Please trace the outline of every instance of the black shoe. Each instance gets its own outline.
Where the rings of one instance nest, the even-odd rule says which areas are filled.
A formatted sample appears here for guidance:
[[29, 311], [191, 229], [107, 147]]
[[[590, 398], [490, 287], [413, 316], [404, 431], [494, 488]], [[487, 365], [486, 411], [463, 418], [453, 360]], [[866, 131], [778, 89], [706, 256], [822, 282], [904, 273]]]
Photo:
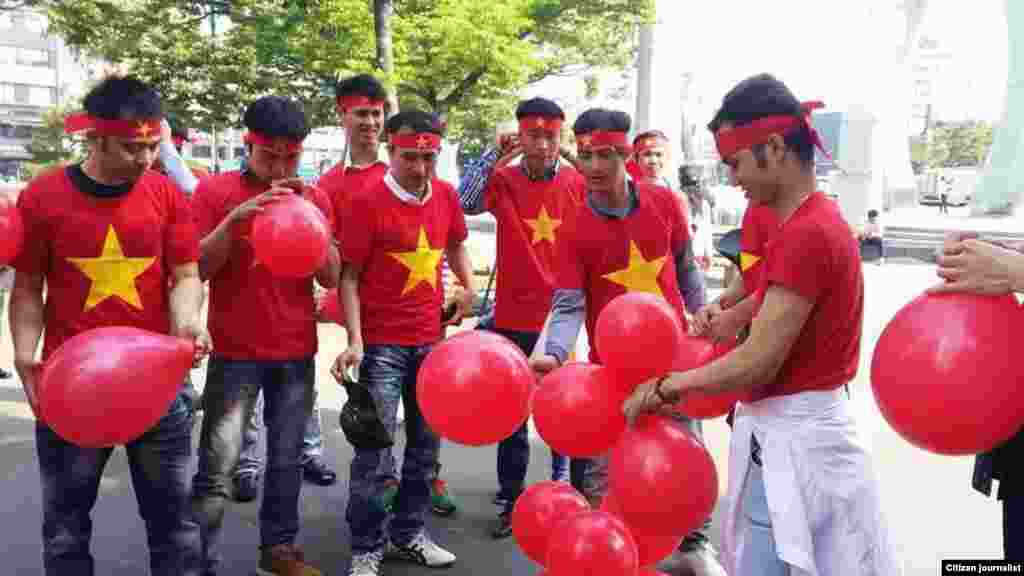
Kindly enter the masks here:
[[260, 487], [260, 474], [241, 474], [234, 477], [233, 481], [235, 488], [235, 500], [242, 503], [254, 501], [258, 495]]
[[322, 486], [328, 486], [333, 485], [337, 480], [337, 474], [332, 470], [319, 458], [314, 458], [304, 463], [302, 467], [304, 479], [312, 483]]
[[4, 369], [0, 368], [0, 379], [9, 379], [13, 376], [11, 372]]
[[507, 513], [503, 513], [498, 516], [491, 533], [494, 539], [504, 539], [510, 537], [512, 534], [512, 529], [511, 514]]

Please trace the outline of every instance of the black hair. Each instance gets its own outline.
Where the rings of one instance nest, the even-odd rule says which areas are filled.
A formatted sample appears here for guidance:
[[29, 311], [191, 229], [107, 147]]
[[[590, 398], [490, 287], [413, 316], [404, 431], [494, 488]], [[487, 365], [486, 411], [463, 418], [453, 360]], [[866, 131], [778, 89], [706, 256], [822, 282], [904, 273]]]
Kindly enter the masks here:
[[425, 132], [443, 136], [443, 124], [437, 116], [431, 113], [413, 109], [401, 111], [390, 118], [386, 121], [384, 129], [387, 134], [393, 134], [398, 132], [403, 128], [410, 128], [413, 132], [420, 133]]
[[[726, 123], [739, 127], [768, 116], [786, 116], [803, 117], [801, 103], [785, 84], [770, 74], [761, 74], [745, 79], [728, 92], [723, 99], [721, 106], [707, 128], [714, 134]], [[802, 125], [799, 129], [792, 131], [783, 137], [786, 148], [793, 150], [803, 167], [807, 168], [813, 164], [815, 147], [809, 128]], [[763, 144], [752, 149], [759, 162], [763, 163]]]
[[160, 95], [154, 88], [132, 76], [123, 77], [111, 76], [103, 80], [88, 92], [84, 99], [84, 107], [87, 113], [94, 117], [112, 120], [130, 120], [157, 118], [164, 117]]
[[310, 132], [305, 113], [300, 105], [295, 101], [285, 97], [277, 96], [266, 96], [258, 99], [247, 107], [242, 121], [248, 130], [273, 138], [304, 139]]
[[867, 215], [869, 219], [873, 219], [879, 217], [879, 213], [876, 209], [872, 209], [868, 211]]
[[374, 100], [385, 100], [387, 97], [387, 93], [382, 83], [372, 75], [363, 73], [343, 79], [336, 84], [335, 89], [335, 96], [338, 98], [349, 96], [364, 96]]
[[555, 118], [565, 121], [565, 116], [564, 112], [560, 106], [554, 102], [544, 98], [536, 97], [531, 99], [525, 100], [519, 103], [516, 109], [515, 114], [518, 120], [531, 116], [538, 116], [546, 118]]
[[655, 137], [663, 140], [668, 141], [668, 137], [660, 130], [648, 130], [637, 135], [633, 140], [634, 147], [637, 143], [646, 138]]
[[611, 110], [600, 108], [592, 108], [582, 113], [576, 120], [573, 127], [574, 132], [577, 136], [600, 130], [624, 132], [629, 132], [631, 125], [631, 119], [629, 115], [624, 112]]

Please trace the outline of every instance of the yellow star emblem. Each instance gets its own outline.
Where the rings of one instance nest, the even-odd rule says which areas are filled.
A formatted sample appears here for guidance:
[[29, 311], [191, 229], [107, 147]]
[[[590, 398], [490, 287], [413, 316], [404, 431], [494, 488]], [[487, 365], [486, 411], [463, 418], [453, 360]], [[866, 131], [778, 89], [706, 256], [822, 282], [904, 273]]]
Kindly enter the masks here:
[[761, 257], [757, 255], [745, 252], [740, 252], [740, 265], [741, 271], [745, 272], [757, 264], [761, 259]]
[[532, 244], [536, 244], [543, 240], [549, 240], [553, 245], [556, 240], [555, 230], [562, 225], [562, 220], [552, 219], [548, 213], [545, 206], [543, 204], [536, 219], [524, 219], [524, 221], [533, 231]]
[[125, 257], [117, 235], [112, 225], [108, 229], [100, 256], [93, 258], [67, 258], [70, 262], [82, 271], [91, 281], [90, 290], [84, 306], [83, 311], [91, 309], [110, 297], [117, 296], [130, 305], [141, 310], [143, 306], [135, 282], [136, 278], [145, 272], [155, 261], [155, 257]]
[[437, 276], [437, 268], [442, 258], [443, 250], [439, 249], [433, 249], [430, 245], [426, 235], [424, 227], [420, 227], [416, 250], [406, 252], [393, 252], [389, 254], [409, 269], [409, 276], [401, 294], [403, 297], [422, 282], [430, 283], [431, 288], [436, 290]]
[[148, 138], [153, 129], [148, 123], [142, 121], [138, 121], [136, 127], [136, 132], [139, 137], [144, 138]]
[[629, 247], [629, 261], [627, 267], [618, 271], [606, 274], [602, 277], [610, 281], [625, 287], [630, 291], [649, 293], [664, 297], [663, 293], [658, 283], [658, 277], [668, 256], [664, 256], [647, 261], [635, 243], [631, 239]]

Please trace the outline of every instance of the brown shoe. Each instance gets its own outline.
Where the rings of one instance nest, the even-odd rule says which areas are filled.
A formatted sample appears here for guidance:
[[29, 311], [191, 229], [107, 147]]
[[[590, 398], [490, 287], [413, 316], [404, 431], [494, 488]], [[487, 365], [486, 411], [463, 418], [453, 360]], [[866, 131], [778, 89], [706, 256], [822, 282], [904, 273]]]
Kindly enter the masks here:
[[260, 561], [256, 573], [261, 576], [323, 576], [322, 572], [318, 569], [305, 563], [302, 551], [294, 545], [282, 544], [261, 551]]

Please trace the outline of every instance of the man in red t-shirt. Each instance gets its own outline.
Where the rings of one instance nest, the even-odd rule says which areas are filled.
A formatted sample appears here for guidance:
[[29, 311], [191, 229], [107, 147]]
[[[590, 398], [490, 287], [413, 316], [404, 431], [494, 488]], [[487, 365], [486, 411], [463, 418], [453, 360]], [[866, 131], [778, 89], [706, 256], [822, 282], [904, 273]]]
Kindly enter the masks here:
[[[354, 194], [348, 203], [347, 217], [360, 225], [341, 226], [340, 234], [344, 265], [339, 289], [350, 334], [349, 346], [337, 359], [331, 372], [340, 383], [349, 371], [358, 367], [358, 380], [371, 394], [382, 422], [393, 437], [397, 429], [396, 416], [399, 399], [404, 398], [406, 445], [399, 489], [388, 531], [394, 552], [404, 560], [437, 568], [454, 564], [456, 556], [434, 543], [424, 528], [424, 518], [431, 505], [430, 483], [437, 465], [440, 440], [421, 416], [416, 399], [416, 378], [420, 364], [432, 346], [442, 338], [441, 305], [443, 294], [440, 263], [445, 257], [465, 290], [452, 323], [456, 323], [472, 310], [471, 265], [464, 242], [468, 235], [462, 210], [452, 185], [433, 177], [442, 135], [440, 123], [434, 115], [412, 110], [393, 115], [386, 124], [391, 167], [383, 180]], [[387, 487], [379, 472], [391, 451], [356, 447], [351, 467], [350, 493], [346, 515], [352, 536], [351, 576], [378, 576], [386, 542], [384, 530], [387, 513], [375, 502]]]
[[[681, 322], [686, 326], [685, 307], [681, 289], [686, 283], [684, 267], [691, 235], [682, 204], [670, 189], [627, 177], [626, 163], [632, 152], [627, 136], [632, 119], [624, 112], [593, 108], [580, 115], [574, 125], [578, 151], [577, 158], [585, 179], [585, 189], [581, 205], [566, 222], [558, 252], [557, 276], [551, 304], [549, 325], [543, 355], [531, 362], [537, 373], [547, 373], [565, 362], [585, 321], [588, 334], [594, 334], [597, 318], [612, 300], [626, 292], [645, 292], [662, 297], [672, 306]], [[607, 493], [607, 456], [588, 459], [573, 459], [571, 466], [574, 484], [596, 508]], [[691, 539], [690, 562], [705, 574], [720, 573], [704, 535]], [[685, 423], [699, 437], [700, 429], [697, 420]], [[601, 363], [596, 347], [591, 347], [590, 361]]]
[[[192, 202], [202, 242], [201, 272], [210, 282], [209, 327], [218, 346], [208, 366], [204, 398], [205, 412], [194, 491], [194, 507], [203, 532], [204, 569], [214, 573], [219, 560], [217, 552], [225, 502], [230, 495], [229, 482], [242, 447], [243, 422], [262, 390], [267, 431], [267, 457], [260, 522], [260, 569], [269, 574], [320, 574], [306, 563], [294, 542], [299, 529], [299, 499], [302, 482], [303, 438], [314, 402], [317, 337], [313, 295], [313, 278], [280, 278], [255, 259], [251, 241], [252, 216], [276, 199], [298, 193], [318, 207], [333, 226], [332, 206], [320, 189], [303, 185], [295, 176], [305, 137], [310, 131], [299, 103], [283, 97], [269, 96], [253, 101], [244, 114], [249, 163], [245, 172], [231, 171], [201, 181]], [[314, 276], [325, 287], [335, 286], [340, 270], [340, 255], [332, 242], [326, 263]]]
[[748, 391], [752, 400], [738, 405], [735, 418], [729, 467], [728, 507], [724, 515], [723, 558], [733, 576], [788, 574], [793, 571], [831, 576], [850, 574], [901, 574], [901, 569], [887, 534], [870, 457], [863, 444], [844, 387], [857, 373], [863, 309], [863, 279], [858, 245], [834, 203], [815, 189], [814, 155], [821, 142], [809, 119], [820, 103], [801, 104], [784, 84], [768, 74], [746, 79], [727, 94], [709, 127], [714, 134], [720, 155], [752, 202], [770, 207], [782, 223], [774, 239], [767, 244], [756, 294], [759, 305], [748, 338], [729, 354], [704, 367], [660, 377], [640, 385], [622, 408], [631, 422], [640, 413], [683, 400], [692, 392]]
[[[474, 164], [460, 182], [459, 195], [463, 207], [469, 215], [491, 212], [497, 221], [496, 293], [493, 326], [486, 327], [514, 341], [527, 356], [531, 354], [542, 331], [555, 285], [555, 267], [563, 223], [578, 206], [578, 197], [583, 186], [582, 177], [572, 166], [559, 162], [561, 128], [566, 116], [558, 104], [543, 98], [534, 98], [520, 103], [515, 112], [519, 123], [518, 144], [498, 157], [498, 150], [490, 151]], [[497, 460], [499, 490], [496, 500], [502, 508], [491, 534], [497, 539], [512, 536], [511, 513], [516, 500], [525, 488], [530, 448], [526, 423], [498, 445]], [[570, 478], [568, 459], [552, 452], [552, 480], [569, 482]], [[522, 160], [514, 166], [509, 163], [520, 155]]]
[[[195, 339], [198, 358], [209, 351], [210, 339], [200, 320], [199, 244], [187, 200], [169, 179], [149, 169], [160, 146], [160, 122], [163, 115], [159, 94], [135, 78], [111, 77], [101, 82], [84, 97], [85, 112], [66, 118], [66, 131], [85, 131], [90, 153], [83, 163], [48, 172], [30, 183], [17, 200], [27, 230], [24, 248], [14, 264], [17, 271], [10, 313], [16, 367], [31, 405], [36, 409], [39, 368], [65, 340], [91, 329], [110, 326], [128, 326]], [[197, 575], [199, 571], [199, 529], [191, 517], [189, 503], [192, 413], [183, 391], [156, 425], [126, 447], [141, 515], [145, 520], [153, 576]], [[52, 576], [94, 575], [94, 561], [89, 551], [91, 511], [97, 497], [103, 470], [113, 449], [81, 448], [62, 439], [42, 421], [36, 423], [36, 443], [42, 484], [44, 572]], [[41, 361], [36, 359], [37, 342], [45, 335]], [[139, 382], [139, 394], [145, 394], [145, 382]]]

